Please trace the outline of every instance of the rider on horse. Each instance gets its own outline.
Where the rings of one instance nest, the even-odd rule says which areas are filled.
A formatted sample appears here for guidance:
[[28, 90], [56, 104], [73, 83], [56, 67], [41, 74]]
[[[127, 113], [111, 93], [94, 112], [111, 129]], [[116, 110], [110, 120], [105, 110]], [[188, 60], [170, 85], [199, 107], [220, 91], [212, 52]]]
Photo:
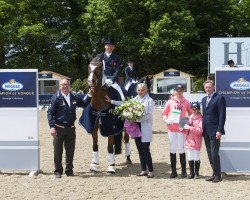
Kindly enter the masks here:
[[124, 86], [126, 91], [128, 91], [132, 83], [136, 83], [136, 79], [137, 77], [134, 67], [134, 63], [130, 58], [127, 63], [129, 65], [124, 69], [125, 73], [125, 82]]
[[106, 39], [104, 43], [105, 52], [102, 53], [97, 55], [96, 57], [99, 57], [101, 62], [103, 62], [104, 74], [103, 82], [108, 86], [106, 87], [111, 87], [115, 89], [115, 90], [119, 92], [121, 100], [124, 100], [125, 98], [123, 92], [121, 88], [118, 84], [118, 78], [120, 67], [121, 62], [120, 60], [120, 56], [112, 52], [115, 50], [116, 46], [114, 39]]

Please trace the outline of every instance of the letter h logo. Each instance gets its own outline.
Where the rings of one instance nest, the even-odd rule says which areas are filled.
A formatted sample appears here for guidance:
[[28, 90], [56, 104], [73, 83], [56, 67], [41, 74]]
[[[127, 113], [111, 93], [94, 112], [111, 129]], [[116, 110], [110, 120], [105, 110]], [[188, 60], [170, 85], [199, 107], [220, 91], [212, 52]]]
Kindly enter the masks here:
[[243, 42], [235, 42], [237, 49], [237, 51], [235, 52], [229, 52], [229, 46], [230, 42], [225, 42], [223, 43], [224, 45], [224, 64], [222, 65], [227, 65], [227, 61], [229, 60], [229, 55], [231, 54], [235, 54], [237, 55], [237, 59], [235, 64], [238, 65], [243, 65], [242, 62], [242, 46]]

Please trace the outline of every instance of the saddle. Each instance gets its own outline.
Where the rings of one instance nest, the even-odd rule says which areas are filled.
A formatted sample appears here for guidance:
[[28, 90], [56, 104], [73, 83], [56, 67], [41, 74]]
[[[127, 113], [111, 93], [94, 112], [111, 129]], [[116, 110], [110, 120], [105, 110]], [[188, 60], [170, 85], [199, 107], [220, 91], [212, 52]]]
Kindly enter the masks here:
[[[122, 132], [124, 124], [124, 121], [123, 121], [115, 115], [110, 112], [110, 109], [115, 109], [115, 106], [113, 105], [112, 104], [110, 108], [104, 110], [98, 111], [89, 104], [83, 111], [81, 116], [79, 120], [79, 124], [83, 127], [84, 127], [87, 132], [87, 133], [91, 134], [94, 130], [96, 123], [99, 123], [100, 131], [101, 135], [105, 137], [107, 137], [113, 135], [117, 135]], [[121, 97], [118, 91], [111, 87], [108, 88], [108, 95], [112, 100], [121, 101]]]

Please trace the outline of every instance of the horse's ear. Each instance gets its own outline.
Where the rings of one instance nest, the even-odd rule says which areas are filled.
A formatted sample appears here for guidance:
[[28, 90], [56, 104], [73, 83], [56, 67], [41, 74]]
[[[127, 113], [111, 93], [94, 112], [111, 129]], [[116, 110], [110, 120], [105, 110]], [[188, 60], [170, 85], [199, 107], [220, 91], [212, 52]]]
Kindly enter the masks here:
[[89, 61], [93, 60], [94, 57], [88, 52], [87, 53]]

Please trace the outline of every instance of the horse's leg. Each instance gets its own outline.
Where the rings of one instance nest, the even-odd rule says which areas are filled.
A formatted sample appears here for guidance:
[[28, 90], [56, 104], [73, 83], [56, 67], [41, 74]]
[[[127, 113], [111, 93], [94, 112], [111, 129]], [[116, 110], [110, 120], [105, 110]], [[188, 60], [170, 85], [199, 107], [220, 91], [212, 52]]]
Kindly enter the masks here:
[[115, 163], [114, 148], [114, 136], [108, 136], [108, 148], [107, 146], [108, 152], [108, 162], [109, 166], [108, 167], [108, 171], [106, 172], [113, 174], [115, 173]]
[[129, 136], [124, 129], [124, 135], [125, 149], [126, 163], [128, 164], [132, 164], [132, 162], [130, 158], [131, 152], [129, 140]]
[[92, 134], [93, 144], [92, 163], [90, 165], [90, 171], [98, 172], [100, 171], [99, 166], [99, 161], [98, 146], [98, 122], [97, 125], [96, 124], [94, 130]]

